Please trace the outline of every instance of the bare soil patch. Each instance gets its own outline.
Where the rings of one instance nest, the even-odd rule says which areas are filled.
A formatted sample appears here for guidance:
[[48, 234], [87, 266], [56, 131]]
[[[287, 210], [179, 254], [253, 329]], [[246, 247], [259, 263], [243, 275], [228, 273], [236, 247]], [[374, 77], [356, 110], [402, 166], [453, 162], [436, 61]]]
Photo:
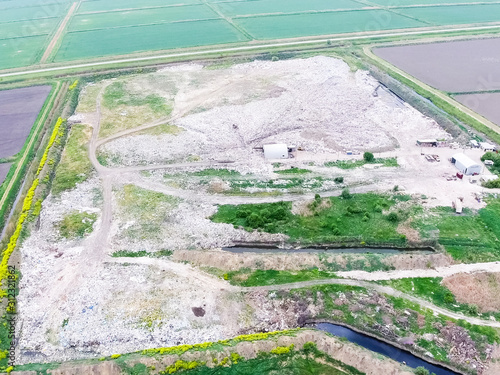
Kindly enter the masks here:
[[27, 138], [34, 123], [46, 99], [52, 88], [51, 86], [35, 86], [31, 87], [0, 91], [0, 158], [14, 155], [20, 151]]
[[458, 274], [448, 277], [443, 280], [443, 285], [450, 289], [455, 296], [458, 302], [473, 304], [477, 305], [482, 312], [496, 311], [500, 311], [500, 273], [475, 273], [471, 274], [463, 273]]

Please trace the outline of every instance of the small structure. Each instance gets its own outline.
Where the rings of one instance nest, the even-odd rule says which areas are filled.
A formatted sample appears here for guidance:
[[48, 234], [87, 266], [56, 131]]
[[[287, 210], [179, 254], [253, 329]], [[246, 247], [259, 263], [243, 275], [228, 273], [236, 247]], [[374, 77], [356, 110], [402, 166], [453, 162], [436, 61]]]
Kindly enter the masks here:
[[459, 171], [466, 175], [471, 175], [480, 174], [482, 169], [481, 165], [475, 162], [466, 155], [462, 153], [454, 154], [451, 161], [456, 167]]
[[269, 144], [263, 146], [264, 155], [266, 159], [288, 159], [289, 157], [289, 149], [287, 145], [285, 144]]
[[495, 145], [485, 142], [481, 142], [480, 144], [481, 148], [485, 151], [495, 151], [496, 149]]
[[462, 201], [464, 199], [460, 198], [457, 198], [453, 203], [452, 205], [455, 210], [456, 213], [458, 214], [462, 214], [463, 210]]
[[438, 145], [438, 141], [435, 139], [421, 139], [416, 141], [417, 146], [424, 147], [437, 147]]

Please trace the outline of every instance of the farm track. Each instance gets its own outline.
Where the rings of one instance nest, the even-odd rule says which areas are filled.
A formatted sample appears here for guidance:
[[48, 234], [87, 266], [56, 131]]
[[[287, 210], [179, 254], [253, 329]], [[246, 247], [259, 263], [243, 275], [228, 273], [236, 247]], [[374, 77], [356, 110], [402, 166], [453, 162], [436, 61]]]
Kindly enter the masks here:
[[78, 8], [81, 3], [81, 0], [80, 1], [74, 2], [70, 8], [67, 14], [60, 25], [54, 36], [51, 40], [40, 61], [41, 64], [44, 64], [50, 56], [64, 32], [68, 23], [75, 12]]
[[[6, 202], [7, 197], [15, 182], [26, 160], [37, 137], [35, 136], [45, 124], [48, 114], [52, 109], [55, 99], [59, 96], [61, 92], [65, 91], [69, 85], [69, 83], [62, 84], [57, 80], [56, 87], [48, 101], [36, 127], [33, 131], [27, 146], [23, 155], [21, 159], [17, 163], [17, 167], [6, 188], [3, 195], [0, 200], [0, 207], [2, 207]], [[21, 191], [18, 193], [21, 194]]]

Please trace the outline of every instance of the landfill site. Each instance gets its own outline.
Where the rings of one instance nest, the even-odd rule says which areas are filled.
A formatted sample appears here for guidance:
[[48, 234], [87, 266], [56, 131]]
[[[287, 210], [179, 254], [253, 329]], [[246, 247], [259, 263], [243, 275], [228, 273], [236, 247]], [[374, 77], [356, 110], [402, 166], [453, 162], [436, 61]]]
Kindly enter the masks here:
[[[80, 103], [69, 123], [83, 125], [93, 134], [85, 142], [86, 157], [92, 164], [91, 176], [71, 190], [49, 196], [43, 203], [38, 223], [21, 247], [22, 278], [20, 284], [18, 329], [20, 333], [17, 359], [22, 363], [69, 360], [132, 352], [145, 349], [220, 340], [247, 333], [296, 327], [296, 316], [279, 315], [283, 311], [257, 292], [245, 292], [223, 279], [214, 269], [224, 272], [245, 267], [295, 270], [322, 266], [315, 254], [232, 254], [223, 249], [243, 243], [286, 243], [287, 235], [248, 230], [210, 220], [221, 205], [293, 201], [293, 212], [302, 215], [317, 193], [322, 197], [340, 196], [346, 188], [352, 193], [383, 193], [397, 191], [408, 195], [426, 209], [439, 206], [452, 207], [457, 212], [485, 207], [483, 181], [494, 178], [480, 159], [486, 150], [495, 150], [495, 145], [454, 139], [432, 119], [421, 114], [372, 77], [367, 71], [353, 71], [344, 61], [323, 55], [310, 58], [275, 61], [256, 61], [226, 66], [192, 63], [171, 65], [155, 72], [115, 78], [87, 84], [80, 95]], [[453, 260], [445, 253], [393, 256], [389, 261], [396, 271], [409, 271], [408, 277], [418, 276], [418, 269], [452, 266]], [[59, 222], [71, 212], [87, 213], [94, 221], [89, 232], [81, 238], [61, 237]], [[118, 87], [133, 98], [153, 96], [163, 100], [162, 112], [125, 100], [112, 106], [106, 96], [110, 87]], [[155, 253], [169, 250], [170, 257], [123, 257], [115, 254], [135, 252]], [[418, 241], [418, 233], [409, 225], [400, 225], [399, 232]], [[362, 163], [365, 151], [373, 154], [375, 162]], [[290, 177], [286, 170], [307, 171]]]

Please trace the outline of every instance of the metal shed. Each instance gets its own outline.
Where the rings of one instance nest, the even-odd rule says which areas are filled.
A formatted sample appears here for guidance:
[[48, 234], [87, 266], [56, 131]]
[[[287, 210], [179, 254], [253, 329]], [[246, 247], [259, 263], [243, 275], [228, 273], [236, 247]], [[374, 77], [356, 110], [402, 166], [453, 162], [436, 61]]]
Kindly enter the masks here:
[[289, 150], [287, 145], [285, 144], [269, 144], [263, 146], [264, 154], [265, 158], [268, 159], [288, 159], [289, 157]]
[[466, 175], [480, 174], [482, 169], [481, 165], [475, 162], [466, 155], [462, 153], [457, 154], [453, 155], [452, 161], [459, 170]]

